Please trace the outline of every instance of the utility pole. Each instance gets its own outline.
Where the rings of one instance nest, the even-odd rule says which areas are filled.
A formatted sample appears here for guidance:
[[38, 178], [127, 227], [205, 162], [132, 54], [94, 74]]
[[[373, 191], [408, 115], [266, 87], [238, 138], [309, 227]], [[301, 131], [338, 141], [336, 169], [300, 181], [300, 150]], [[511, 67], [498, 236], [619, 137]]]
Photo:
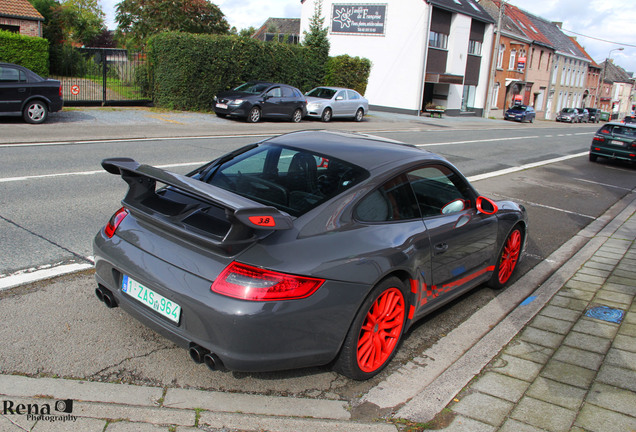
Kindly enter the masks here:
[[497, 24], [496, 35], [494, 46], [492, 53], [491, 65], [488, 88], [487, 96], [486, 101], [486, 106], [484, 112], [484, 118], [489, 118], [491, 109], [491, 101], [494, 89], [495, 81], [495, 76], [499, 49], [501, 28], [505, 5], [505, 1], [502, 0], [500, 4]]

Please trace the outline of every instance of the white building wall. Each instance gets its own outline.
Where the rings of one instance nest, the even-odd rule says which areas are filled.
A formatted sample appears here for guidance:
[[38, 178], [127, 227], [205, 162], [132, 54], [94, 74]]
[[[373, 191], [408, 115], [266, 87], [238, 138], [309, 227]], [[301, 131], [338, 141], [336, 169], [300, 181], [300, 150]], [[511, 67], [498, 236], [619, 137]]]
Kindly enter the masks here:
[[479, 107], [486, 108], [486, 101], [490, 77], [490, 72], [493, 52], [490, 48], [494, 43], [494, 24], [487, 24], [485, 29], [484, 38], [482, 49], [480, 70], [479, 77], [479, 83], [477, 89], [475, 103], [475, 107]]
[[[368, 58], [372, 63], [367, 89], [365, 96], [371, 105], [383, 106], [415, 111], [420, 109], [424, 76], [425, 46], [428, 35], [429, 7], [424, 0], [401, 0], [397, 1], [377, 2], [369, 1], [368, 3], [386, 4], [385, 34], [381, 36], [367, 35], [346, 35], [329, 32], [330, 56], [346, 55]], [[301, 34], [309, 29], [310, 20], [314, 13], [314, 0], [307, 0], [302, 4], [301, 25]], [[350, 0], [323, 0], [322, 10], [326, 26], [331, 29], [331, 13], [333, 4], [344, 4]], [[369, 43], [369, 38], [374, 39]], [[354, 2], [358, 4], [366, 2]]]

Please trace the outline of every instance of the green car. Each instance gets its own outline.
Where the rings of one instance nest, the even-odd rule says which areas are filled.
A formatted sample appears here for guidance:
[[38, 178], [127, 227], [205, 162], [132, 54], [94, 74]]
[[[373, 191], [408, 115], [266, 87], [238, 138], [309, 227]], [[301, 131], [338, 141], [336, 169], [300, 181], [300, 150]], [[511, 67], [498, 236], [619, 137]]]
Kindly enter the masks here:
[[636, 123], [627, 124], [617, 123], [608, 123], [603, 126], [596, 132], [591, 145], [589, 156], [589, 161], [596, 161], [598, 157], [604, 157], [614, 159], [636, 162]]

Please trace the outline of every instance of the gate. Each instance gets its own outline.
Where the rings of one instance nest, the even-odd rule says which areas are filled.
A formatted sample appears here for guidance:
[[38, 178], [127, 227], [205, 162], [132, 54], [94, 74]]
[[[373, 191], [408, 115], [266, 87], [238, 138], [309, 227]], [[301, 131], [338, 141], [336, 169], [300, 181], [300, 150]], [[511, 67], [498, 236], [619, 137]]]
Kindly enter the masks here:
[[147, 81], [145, 67], [145, 55], [141, 53], [134, 53], [124, 49], [98, 48], [74, 48], [70, 55], [64, 56], [64, 63], [57, 66], [58, 74], [52, 78], [60, 80], [62, 84], [64, 102], [66, 106], [111, 105], [147, 105], [151, 103], [143, 84]]

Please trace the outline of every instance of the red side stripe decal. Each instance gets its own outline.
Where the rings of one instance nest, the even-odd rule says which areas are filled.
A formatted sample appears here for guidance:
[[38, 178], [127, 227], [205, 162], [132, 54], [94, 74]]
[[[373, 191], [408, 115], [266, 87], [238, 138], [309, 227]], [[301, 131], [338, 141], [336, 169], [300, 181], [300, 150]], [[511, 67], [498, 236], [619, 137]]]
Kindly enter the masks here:
[[415, 307], [412, 305], [410, 305], [408, 317], [409, 320], [413, 318], [415, 310]]

